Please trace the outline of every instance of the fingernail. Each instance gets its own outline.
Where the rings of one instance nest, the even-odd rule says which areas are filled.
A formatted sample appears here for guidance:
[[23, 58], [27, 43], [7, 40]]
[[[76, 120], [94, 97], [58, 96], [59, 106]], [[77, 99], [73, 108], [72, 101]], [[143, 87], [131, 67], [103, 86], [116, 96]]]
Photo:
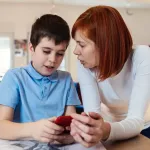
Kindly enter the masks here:
[[87, 116], [89, 116], [89, 113], [91, 112], [86, 112]]

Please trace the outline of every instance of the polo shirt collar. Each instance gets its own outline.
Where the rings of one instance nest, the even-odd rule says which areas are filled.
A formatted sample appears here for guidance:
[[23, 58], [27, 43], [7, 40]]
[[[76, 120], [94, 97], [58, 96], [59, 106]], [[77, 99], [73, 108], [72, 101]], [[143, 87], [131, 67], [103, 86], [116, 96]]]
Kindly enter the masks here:
[[40, 79], [38, 80], [45, 78], [43, 79], [48, 79], [53, 82], [57, 82], [58, 80], [58, 71], [56, 70], [52, 75], [48, 76], [44, 76], [37, 72], [33, 66], [32, 67], [32, 63], [31, 61], [27, 67], [27, 70], [32, 77], [36, 79]]

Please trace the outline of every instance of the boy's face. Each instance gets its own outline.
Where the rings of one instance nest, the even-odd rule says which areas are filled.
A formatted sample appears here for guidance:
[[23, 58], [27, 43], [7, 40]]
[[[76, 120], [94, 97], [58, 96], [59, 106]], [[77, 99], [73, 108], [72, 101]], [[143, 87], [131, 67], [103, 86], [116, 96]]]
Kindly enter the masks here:
[[38, 45], [37, 45], [35, 49], [33, 47], [31, 43], [30, 45], [30, 49], [32, 53], [32, 64], [35, 69], [42, 75], [47, 76], [51, 75], [60, 65], [62, 61], [67, 47], [67, 43], [65, 42], [63, 42], [57, 45], [55, 45], [55, 43], [53, 39], [49, 39], [46, 37], [44, 38], [42, 38]]

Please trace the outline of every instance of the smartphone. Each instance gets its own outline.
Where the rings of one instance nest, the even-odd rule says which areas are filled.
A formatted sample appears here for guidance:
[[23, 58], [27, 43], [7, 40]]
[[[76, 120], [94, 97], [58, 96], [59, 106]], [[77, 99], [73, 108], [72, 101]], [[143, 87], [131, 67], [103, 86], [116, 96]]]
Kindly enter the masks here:
[[64, 127], [64, 128], [68, 126], [70, 126], [71, 122], [72, 119], [74, 119], [70, 116], [61, 116], [57, 117], [57, 119], [55, 121], [56, 124]]

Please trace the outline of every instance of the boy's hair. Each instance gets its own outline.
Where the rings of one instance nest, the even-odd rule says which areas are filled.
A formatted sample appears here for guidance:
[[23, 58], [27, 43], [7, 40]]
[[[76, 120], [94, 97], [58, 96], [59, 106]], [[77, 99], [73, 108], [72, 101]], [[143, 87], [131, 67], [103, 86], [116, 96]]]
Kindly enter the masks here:
[[69, 44], [70, 38], [70, 30], [68, 25], [66, 21], [59, 16], [51, 14], [45, 14], [36, 20], [34, 24], [32, 26], [31, 32], [30, 41], [33, 46], [34, 50], [35, 49], [37, 45], [38, 45], [42, 38], [47, 37], [49, 39], [55, 40], [54, 41], [56, 45], [61, 43], [63, 42], [67, 42], [65, 43]]

